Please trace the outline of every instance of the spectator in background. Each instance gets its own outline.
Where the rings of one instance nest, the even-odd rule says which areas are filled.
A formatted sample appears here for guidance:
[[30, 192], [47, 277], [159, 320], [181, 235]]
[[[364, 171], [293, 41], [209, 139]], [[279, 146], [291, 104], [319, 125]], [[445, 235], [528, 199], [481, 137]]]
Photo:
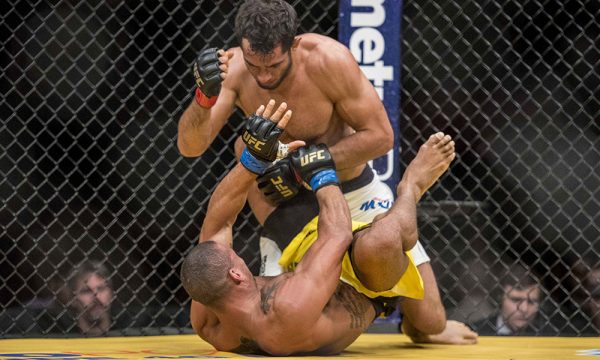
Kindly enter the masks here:
[[50, 335], [93, 336], [150, 335], [177, 334], [182, 332], [181, 328], [189, 325], [189, 313], [178, 306], [158, 305], [145, 301], [141, 304], [129, 298], [126, 304], [120, 303], [114, 290], [111, 271], [101, 262], [93, 260], [86, 260], [78, 266], [68, 275], [48, 281], [51, 295], [33, 298], [24, 306], [12, 307], [0, 312], [0, 333], [8, 337], [37, 337]]
[[110, 310], [113, 297], [113, 288], [110, 279], [110, 274], [106, 267], [98, 262], [92, 261], [84, 263], [72, 273], [67, 282], [67, 298], [65, 303], [72, 312], [79, 332], [88, 336], [99, 336], [107, 333], [111, 327], [112, 321]]
[[106, 334], [113, 326], [113, 322], [111, 314], [111, 304], [114, 296], [110, 273], [106, 267], [97, 261], [85, 261], [71, 272], [66, 281], [59, 284], [53, 280], [49, 281], [53, 296], [37, 297], [31, 300], [24, 307], [13, 307], [8, 309], [0, 314], [0, 331], [6, 334], [17, 334], [21, 336], [38, 336], [42, 334], [80, 334], [86, 336], [97, 336]]
[[592, 325], [595, 326], [597, 332], [600, 333], [600, 266], [591, 270], [584, 279], [583, 283], [584, 285], [584, 290], [587, 294], [586, 299], [583, 300], [582, 306], [585, 312], [587, 313], [591, 320]]
[[507, 275], [501, 280], [502, 294], [499, 311], [491, 316], [477, 321], [470, 326], [481, 335], [534, 335], [539, 333], [538, 328], [535, 324], [540, 308], [540, 304], [542, 297], [542, 290], [539, 282], [533, 275], [520, 265], [515, 265], [507, 271]]

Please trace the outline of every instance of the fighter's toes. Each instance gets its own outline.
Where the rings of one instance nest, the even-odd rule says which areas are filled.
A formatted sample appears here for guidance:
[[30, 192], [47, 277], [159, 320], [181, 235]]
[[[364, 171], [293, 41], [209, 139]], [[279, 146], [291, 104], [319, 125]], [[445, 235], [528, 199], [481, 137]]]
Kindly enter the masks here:
[[444, 136], [444, 133], [442, 132], [438, 132], [433, 134], [429, 137], [429, 138], [427, 142], [432, 145], [438, 144], [439, 142], [443, 140]]
[[444, 149], [452, 140], [451, 136], [440, 132], [435, 135], [440, 134], [441, 134], [441, 136], [434, 144], [434, 145], [436, 148], [444, 150]]
[[440, 147], [442, 153], [447, 154], [451, 152], [454, 152], [455, 148], [455, 142], [451, 140], [444, 145]]

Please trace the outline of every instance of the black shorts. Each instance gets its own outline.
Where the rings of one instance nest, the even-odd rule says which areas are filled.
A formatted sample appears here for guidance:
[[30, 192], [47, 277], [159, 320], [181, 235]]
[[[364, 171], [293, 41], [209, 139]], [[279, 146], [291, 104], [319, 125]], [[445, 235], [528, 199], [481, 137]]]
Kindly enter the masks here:
[[[269, 215], [265, 221], [262, 235], [276, 242], [280, 249], [285, 249], [294, 237], [301, 232], [304, 227], [308, 223], [319, 214], [319, 206], [316, 197], [312, 191], [301, 187], [299, 193], [289, 201], [282, 203]], [[370, 184], [374, 177], [373, 171], [367, 164], [360, 176], [345, 182], [341, 182], [341, 189], [344, 194], [361, 188]]]
[[385, 297], [369, 298], [375, 310], [375, 316], [373, 320], [377, 318], [382, 315], [386, 317], [393, 313], [396, 309], [402, 297], [398, 296], [399, 297]]

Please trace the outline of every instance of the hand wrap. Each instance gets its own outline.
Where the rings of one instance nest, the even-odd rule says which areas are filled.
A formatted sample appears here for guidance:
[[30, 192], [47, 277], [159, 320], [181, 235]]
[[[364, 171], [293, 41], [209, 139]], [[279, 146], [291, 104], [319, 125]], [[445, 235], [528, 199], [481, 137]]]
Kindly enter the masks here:
[[216, 48], [211, 48], [201, 51], [193, 64], [193, 73], [197, 87], [195, 94], [196, 103], [205, 108], [210, 108], [216, 103], [221, 87], [222, 80], [220, 74], [221, 72], [219, 68], [221, 64], [219, 60], [218, 49]]

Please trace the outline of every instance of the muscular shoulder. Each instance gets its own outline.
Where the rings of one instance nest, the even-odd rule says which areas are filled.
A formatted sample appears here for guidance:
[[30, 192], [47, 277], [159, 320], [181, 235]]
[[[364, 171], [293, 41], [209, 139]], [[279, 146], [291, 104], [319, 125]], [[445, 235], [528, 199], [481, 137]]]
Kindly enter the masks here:
[[291, 272], [282, 274], [274, 278], [270, 279], [262, 286], [260, 291], [261, 299], [261, 310], [265, 316], [265, 320], [284, 327], [288, 324], [297, 324], [297, 319], [295, 319], [299, 314], [303, 314], [305, 309], [298, 308], [295, 293], [298, 289], [290, 282], [297, 274]]
[[354, 57], [347, 47], [339, 42], [329, 37], [316, 34], [305, 34], [300, 36], [301, 38], [299, 46], [302, 50], [302, 55], [306, 68], [306, 74], [316, 83], [320, 84], [323, 89], [330, 95], [335, 95], [336, 92], [344, 91], [353, 86], [360, 77], [360, 69]]

